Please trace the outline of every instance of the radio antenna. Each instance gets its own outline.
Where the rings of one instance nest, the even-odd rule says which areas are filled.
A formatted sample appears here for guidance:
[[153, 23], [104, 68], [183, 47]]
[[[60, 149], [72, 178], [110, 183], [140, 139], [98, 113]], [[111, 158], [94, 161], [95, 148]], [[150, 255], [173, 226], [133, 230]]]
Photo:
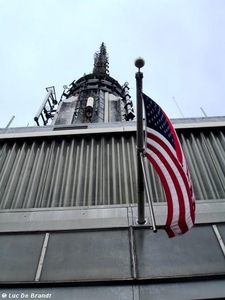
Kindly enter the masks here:
[[173, 98], [175, 103], [181, 114], [183, 118], [185, 118], [179, 106], [174, 97], [171, 98]]
[[200, 108], [205, 117], [208, 117], [206, 113], [205, 112], [201, 106]]
[[14, 120], [15, 116], [12, 116], [12, 117], [8, 123], [5, 128], [9, 128], [9, 127], [13, 120]]

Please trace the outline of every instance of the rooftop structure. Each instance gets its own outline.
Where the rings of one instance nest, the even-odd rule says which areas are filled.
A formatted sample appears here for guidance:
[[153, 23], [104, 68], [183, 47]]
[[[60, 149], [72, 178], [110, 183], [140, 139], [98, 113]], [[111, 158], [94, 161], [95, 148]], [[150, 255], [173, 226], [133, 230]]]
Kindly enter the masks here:
[[[41, 119], [43, 121], [43, 125], [47, 125], [50, 118], [53, 125], [66, 125], [88, 123], [95, 123], [112, 122], [133, 120], [134, 117], [133, 104], [130, 99], [128, 83], [126, 82], [121, 86], [114, 78], [109, 75], [109, 66], [108, 55], [106, 50], [106, 46], [102, 42], [99, 52], [96, 52], [94, 56], [94, 66], [92, 74], [85, 74], [76, 81], [75, 79], [68, 87], [64, 86], [65, 89], [62, 95], [59, 103], [57, 109], [55, 108], [56, 100], [53, 93], [47, 95], [38, 112], [34, 118], [38, 125]], [[46, 108], [48, 104], [48, 109]]]

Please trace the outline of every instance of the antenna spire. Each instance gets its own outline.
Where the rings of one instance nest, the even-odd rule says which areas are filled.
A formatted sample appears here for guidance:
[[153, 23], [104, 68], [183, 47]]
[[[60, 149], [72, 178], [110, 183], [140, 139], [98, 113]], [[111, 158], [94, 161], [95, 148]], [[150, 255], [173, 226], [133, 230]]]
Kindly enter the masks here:
[[109, 64], [108, 55], [107, 53], [105, 44], [102, 42], [101, 46], [99, 51], [95, 53], [94, 58], [94, 63], [93, 74], [100, 75], [100, 74], [104, 74], [109, 75]]

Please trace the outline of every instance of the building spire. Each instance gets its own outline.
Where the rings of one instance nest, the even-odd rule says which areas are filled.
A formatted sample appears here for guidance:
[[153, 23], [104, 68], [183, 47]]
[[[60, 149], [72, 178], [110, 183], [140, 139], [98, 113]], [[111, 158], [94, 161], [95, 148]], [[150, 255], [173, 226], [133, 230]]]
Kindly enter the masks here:
[[99, 51], [95, 53], [94, 58], [94, 63], [93, 74], [100, 75], [100, 74], [104, 74], [109, 75], [109, 64], [108, 55], [107, 53], [105, 44], [102, 42], [101, 46]]
[[[127, 82], [122, 86], [113, 78], [109, 74], [109, 62], [105, 44], [101, 43], [100, 50], [94, 54], [94, 65], [93, 72], [89, 74], [85, 74], [77, 80], [74, 80], [69, 86], [64, 86], [64, 90], [60, 99], [60, 104], [56, 110], [53, 104], [57, 104], [56, 98], [54, 96], [55, 92], [50, 94], [49, 90], [44, 102], [35, 117], [36, 124], [39, 125], [39, 119], [43, 121], [44, 125], [47, 125], [48, 119], [52, 119], [52, 124], [57, 126], [86, 123], [98, 123], [124, 121], [128, 121], [134, 118], [133, 104], [130, 98], [128, 84]], [[50, 111], [45, 107], [46, 103], [50, 105], [51, 103], [51, 109]], [[53, 102], [49, 103], [49, 98], [50, 96]], [[48, 90], [53, 89], [50, 86]]]

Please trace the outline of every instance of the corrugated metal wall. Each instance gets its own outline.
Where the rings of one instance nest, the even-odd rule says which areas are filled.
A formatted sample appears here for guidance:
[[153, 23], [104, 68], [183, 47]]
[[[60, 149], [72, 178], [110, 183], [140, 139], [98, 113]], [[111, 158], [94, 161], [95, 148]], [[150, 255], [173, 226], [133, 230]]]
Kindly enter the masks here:
[[192, 177], [196, 199], [225, 199], [225, 138], [224, 131], [218, 130], [213, 131], [208, 130], [208, 132], [204, 132], [200, 131], [186, 134], [180, 134], [180, 138], [181, 142], [190, 170]]
[[[135, 132], [128, 133], [119, 133], [104, 135], [96, 134], [79, 136], [59, 137], [52, 139], [44, 137], [40, 140], [28, 139], [2, 141], [0, 147], [0, 209], [83, 206], [136, 203], [136, 157]], [[225, 199], [225, 137], [223, 132], [217, 130], [205, 132], [199, 130], [191, 132], [178, 132], [187, 159], [192, 177], [196, 199]], [[161, 184], [154, 170], [146, 162], [151, 178], [151, 188], [154, 201], [159, 202], [165, 200]]]
[[115, 137], [101, 137], [93, 134], [93, 137], [86, 138], [86, 136], [78, 140], [74, 138], [67, 140], [63, 138], [58, 141], [54, 140], [48, 142], [44, 141], [39, 142], [33, 141], [30, 142], [24, 141], [10, 145], [6, 142], [1, 149], [1, 168], [0, 179], [1, 177], [0, 190], [1, 208], [50, 207], [58, 207], [90, 205], [133, 203], [135, 202], [135, 192], [136, 188], [135, 183], [136, 171], [134, 161], [136, 156], [134, 137], [125, 138], [121, 136]]

